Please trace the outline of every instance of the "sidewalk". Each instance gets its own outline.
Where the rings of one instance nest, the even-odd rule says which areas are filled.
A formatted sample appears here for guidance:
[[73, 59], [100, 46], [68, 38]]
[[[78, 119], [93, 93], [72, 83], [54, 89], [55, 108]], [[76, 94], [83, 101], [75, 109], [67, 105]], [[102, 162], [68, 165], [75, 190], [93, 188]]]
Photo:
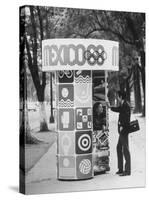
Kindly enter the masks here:
[[36, 130], [38, 129], [34, 129], [31, 134], [40, 141], [42, 142], [38, 144], [26, 144], [25, 147], [25, 171], [27, 172], [32, 169], [44, 154], [46, 153], [56, 140], [56, 132], [54, 131], [40, 132]]
[[117, 170], [117, 163], [116, 146], [118, 137], [117, 130], [117, 124], [118, 114], [113, 112], [109, 112], [110, 124], [109, 130], [110, 130], [109, 134], [110, 152], [110, 172], [97, 176], [92, 179], [83, 181], [58, 181], [56, 177], [56, 150], [57, 146], [55, 141], [53, 144], [48, 150], [41, 158], [38, 162], [28, 173], [26, 179], [26, 192], [30, 194], [41, 193], [65, 192], [72, 191], [96, 190], [103, 189], [121, 188], [138, 187], [145, 187], [145, 118], [138, 116], [137, 117], [139, 121], [140, 125], [140, 131], [130, 134], [129, 139], [130, 150], [131, 154], [132, 168], [132, 176], [122, 177], [115, 175], [115, 171]]

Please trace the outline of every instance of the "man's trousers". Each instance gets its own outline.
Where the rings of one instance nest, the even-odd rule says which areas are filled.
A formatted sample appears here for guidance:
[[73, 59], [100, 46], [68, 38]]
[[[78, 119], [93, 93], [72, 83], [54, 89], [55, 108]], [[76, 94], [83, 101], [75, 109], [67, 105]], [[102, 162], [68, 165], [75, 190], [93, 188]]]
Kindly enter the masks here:
[[[124, 129], [119, 133], [119, 137], [117, 147], [117, 153], [118, 163], [118, 167], [119, 171], [124, 171], [130, 173], [131, 173], [131, 161], [129, 149], [128, 139], [128, 135], [126, 131]], [[123, 165], [123, 157], [125, 160], [125, 168]]]

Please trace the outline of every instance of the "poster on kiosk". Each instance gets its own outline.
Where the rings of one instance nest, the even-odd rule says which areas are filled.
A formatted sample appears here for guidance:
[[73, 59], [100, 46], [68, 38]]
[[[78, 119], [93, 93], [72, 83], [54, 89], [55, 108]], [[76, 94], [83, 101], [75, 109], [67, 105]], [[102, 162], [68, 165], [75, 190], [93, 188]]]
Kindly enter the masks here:
[[109, 161], [110, 151], [108, 141], [109, 130], [108, 127], [108, 110], [106, 105], [107, 101], [107, 79], [108, 71], [118, 71], [119, 67], [119, 46], [118, 42], [108, 40], [90, 39], [50, 39], [42, 41], [42, 71], [55, 73], [56, 81], [56, 97], [57, 129], [57, 179], [64, 180], [76, 180], [93, 178], [96, 173], [101, 172], [105, 172], [110, 170]]

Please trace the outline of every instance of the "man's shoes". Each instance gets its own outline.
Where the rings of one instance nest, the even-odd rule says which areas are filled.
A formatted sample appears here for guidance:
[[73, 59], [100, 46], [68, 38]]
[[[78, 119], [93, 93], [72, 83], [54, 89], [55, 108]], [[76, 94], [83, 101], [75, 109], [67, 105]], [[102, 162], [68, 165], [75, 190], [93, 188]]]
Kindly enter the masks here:
[[123, 172], [122, 170], [121, 170], [119, 170], [115, 173], [119, 175], [124, 173]]
[[127, 171], [123, 172], [124, 173], [118, 175], [122, 176], [130, 176], [131, 174], [131, 172], [125, 172]]

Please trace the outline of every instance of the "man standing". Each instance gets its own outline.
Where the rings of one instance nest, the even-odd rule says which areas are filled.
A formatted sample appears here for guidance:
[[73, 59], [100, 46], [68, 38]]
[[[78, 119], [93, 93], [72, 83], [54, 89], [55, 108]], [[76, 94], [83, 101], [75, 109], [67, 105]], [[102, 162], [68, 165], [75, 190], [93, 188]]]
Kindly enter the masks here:
[[[117, 147], [118, 166], [118, 171], [115, 173], [118, 174], [121, 176], [126, 176], [131, 175], [131, 161], [129, 149], [128, 140], [129, 129], [130, 119], [130, 106], [128, 102], [126, 100], [126, 93], [119, 91], [118, 94], [118, 99], [120, 103], [120, 106], [118, 107], [111, 107], [111, 110], [115, 112], [119, 112], [118, 129], [119, 137]], [[125, 166], [123, 166], [123, 156], [125, 160]]]

